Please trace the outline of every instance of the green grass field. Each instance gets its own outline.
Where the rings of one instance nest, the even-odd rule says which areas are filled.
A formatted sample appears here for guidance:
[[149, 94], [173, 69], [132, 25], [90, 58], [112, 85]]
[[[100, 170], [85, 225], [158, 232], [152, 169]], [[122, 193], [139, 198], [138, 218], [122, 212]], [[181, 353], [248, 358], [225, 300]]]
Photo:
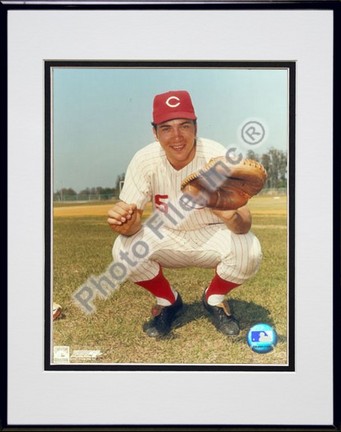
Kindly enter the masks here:
[[[213, 276], [213, 270], [194, 268], [171, 270], [166, 268], [165, 273], [174, 287], [180, 291], [185, 304], [184, 312], [177, 320], [171, 337], [163, 340], [154, 340], [144, 334], [141, 326], [150, 316], [153, 298], [148, 292], [130, 282], [126, 282], [108, 298], [95, 300], [97, 311], [90, 315], [85, 314], [72, 300], [72, 295], [91, 275], [100, 276], [112, 262], [111, 251], [115, 236], [106, 223], [106, 213], [111, 204], [107, 202], [90, 205], [56, 207], [54, 218], [53, 243], [53, 300], [63, 306], [63, 315], [53, 323], [53, 345], [68, 345], [71, 351], [81, 349], [102, 351], [102, 355], [95, 363], [163, 364], [250, 365], [270, 364], [279, 365], [287, 364], [287, 214], [285, 197], [254, 197], [250, 202], [253, 218], [253, 231], [261, 241], [264, 258], [258, 274], [242, 286], [232, 291], [230, 296], [232, 308], [241, 325], [240, 336], [229, 338], [217, 332], [206, 316], [200, 301], [203, 291]], [[255, 354], [247, 345], [246, 336], [250, 326], [260, 322], [266, 322], [275, 327], [278, 335], [278, 344], [272, 352], [267, 354]]]

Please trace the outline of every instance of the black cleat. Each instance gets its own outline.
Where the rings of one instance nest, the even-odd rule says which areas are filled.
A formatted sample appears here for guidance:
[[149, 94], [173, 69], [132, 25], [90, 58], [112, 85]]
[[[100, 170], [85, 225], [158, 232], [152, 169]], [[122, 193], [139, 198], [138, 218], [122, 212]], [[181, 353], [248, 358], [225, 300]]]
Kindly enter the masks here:
[[210, 319], [211, 321], [217, 329], [217, 330], [226, 335], [230, 336], [234, 336], [239, 334], [240, 330], [238, 322], [231, 313], [229, 305], [226, 300], [216, 306], [212, 306], [208, 304], [204, 293], [203, 299], [203, 303], [205, 308], [209, 313]]
[[155, 305], [152, 309], [152, 314], [153, 318], [143, 326], [143, 329], [148, 336], [156, 338], [166, 336], [170, 332], [172, 324], [176, 317], [176, 315], [181, 309], [183, 305], [182, 299], [179, 293], [177, 299], [173, 304], [169, 306], [165, 306]]

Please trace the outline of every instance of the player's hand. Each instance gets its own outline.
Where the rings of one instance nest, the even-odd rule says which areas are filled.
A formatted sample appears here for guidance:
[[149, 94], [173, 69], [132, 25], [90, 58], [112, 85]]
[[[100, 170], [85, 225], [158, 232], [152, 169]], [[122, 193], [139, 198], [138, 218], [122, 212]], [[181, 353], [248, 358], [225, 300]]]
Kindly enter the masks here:
[[251, 229], [252, 221], [252, 217], [250, 212], [247, 206], [243, 206], [236, 210], [212, 210], [212, 212], [222, 220], [230, 230], [236, 234], [245, 234]]
[[138, 210], [136, 204], [128, 204], [122, 201], [120, 201], [113, 206], [108, 212], [108, 217], [107, 221], [113, 231], [125, 235], [132, 235], [136, 233], [141, 227], [140, 217], [143, 211]]

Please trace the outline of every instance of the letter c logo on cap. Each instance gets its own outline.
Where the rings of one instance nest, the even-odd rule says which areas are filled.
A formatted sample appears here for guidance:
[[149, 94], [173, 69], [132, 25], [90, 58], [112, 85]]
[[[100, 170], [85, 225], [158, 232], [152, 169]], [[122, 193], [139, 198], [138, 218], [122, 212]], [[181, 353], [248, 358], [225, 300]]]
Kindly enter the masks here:
[[[179, 98], [175, 96], [172, 96], [168, 98], [165, 103], [166, 103], [166, 105], [172, 108], [174, 108], [180, 105], [180, 100]], [[170, 102], [173, 100], [177, 101], [178, 102], [172, 103]]]

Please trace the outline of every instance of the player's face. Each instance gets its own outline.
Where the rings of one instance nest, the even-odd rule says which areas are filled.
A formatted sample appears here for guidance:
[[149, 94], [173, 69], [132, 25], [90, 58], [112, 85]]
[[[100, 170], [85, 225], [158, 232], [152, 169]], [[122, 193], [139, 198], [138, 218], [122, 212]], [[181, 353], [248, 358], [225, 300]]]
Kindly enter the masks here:
[[159, 124], [154, 129], [154, 134], [156, 138], [165, 151], [168, 160], [176, 170], [180, 170], [193, 160], [195, 153], [195, 143], [197, 128], [195, 124], [192, 120], [182, 119], [175, 119]]

